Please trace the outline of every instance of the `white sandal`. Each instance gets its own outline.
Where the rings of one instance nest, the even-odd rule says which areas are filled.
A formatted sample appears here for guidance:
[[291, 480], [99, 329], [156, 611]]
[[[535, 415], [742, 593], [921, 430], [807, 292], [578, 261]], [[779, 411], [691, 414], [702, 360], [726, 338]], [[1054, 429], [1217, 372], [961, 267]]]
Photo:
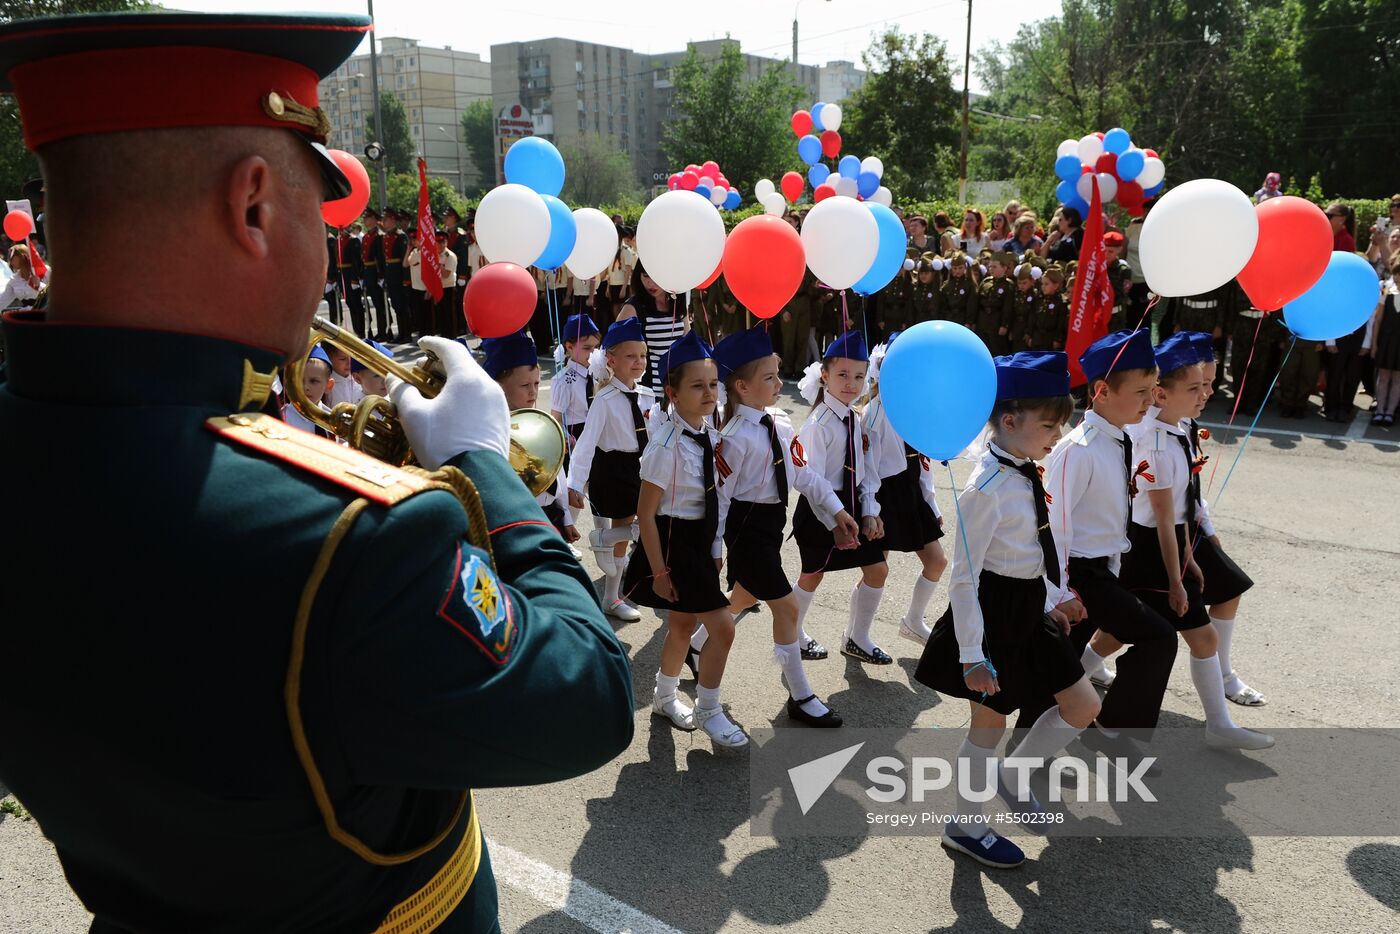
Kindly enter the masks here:
[[1226, 694], [1227, 699], [1238, 705], [1246, 707], [1258, 707], [1265, 706], [1268, 702], [1266, 696], [1252, 687], [1244, 685], [1239, 692]]
[[748, 744], [749, 739], [742, 729], [727, 718], [722, 708], [704, 709], [697, 707], [693, 713], [695, 725], [701, 727], [717, 745], [727, 748], [738, 748]]
[[652, 710], [653, 715], [666, 719], [676, 728], [687, 731], [693, 731], [696, 727], [695, 720], [692, 709], [683, 703], [678, 695], [672, 695], [669, 700], [661, 702], [659, 697], [653, 697]]

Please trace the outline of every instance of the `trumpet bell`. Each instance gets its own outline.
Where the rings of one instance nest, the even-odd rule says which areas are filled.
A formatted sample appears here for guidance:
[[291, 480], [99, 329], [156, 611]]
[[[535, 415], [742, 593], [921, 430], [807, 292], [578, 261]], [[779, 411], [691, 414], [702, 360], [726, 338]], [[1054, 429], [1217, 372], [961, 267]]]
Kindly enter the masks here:
[[538, 409], [528, 408], [511, 412], [509, 463], [534, 496], [539, 496], [548, 490], [560, 471], [566, 451], [566, 442], [562, 429], [551, 415]]

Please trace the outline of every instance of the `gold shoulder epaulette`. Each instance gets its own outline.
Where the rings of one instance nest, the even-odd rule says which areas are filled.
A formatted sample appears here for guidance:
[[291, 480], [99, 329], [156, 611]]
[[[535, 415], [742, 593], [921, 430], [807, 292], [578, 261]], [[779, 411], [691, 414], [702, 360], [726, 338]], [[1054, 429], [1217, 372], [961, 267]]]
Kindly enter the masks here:
[[296, 428], [268, 415], [260, 413], [242, 413], [207, 419], [205, 426], [226, 439], [249, 447], [305, 470], [381, 505], [393, 505], [415, 494], [434, 487], [434, 481], [424, 474], [391, 466], [359, 451]]

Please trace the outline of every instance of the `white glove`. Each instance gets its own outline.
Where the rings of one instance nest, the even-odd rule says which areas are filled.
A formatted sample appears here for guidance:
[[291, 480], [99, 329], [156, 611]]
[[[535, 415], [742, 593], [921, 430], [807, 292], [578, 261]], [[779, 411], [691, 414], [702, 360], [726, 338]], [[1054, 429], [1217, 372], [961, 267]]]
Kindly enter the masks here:
[[446, 338], [429, 336], [421, 338], [419, 346], [440, 358], [446, 371], [446, 382], [441, 392], [434, 398], [424, 398], [416, 388], [391, 375], [387, 380], [389, 399], [396, 405], [407, 439], [421, 465], [429, 469], [437, 469], [457, 455], [470, 451], [493, 451], [508, 459], [510, 415], [502, 388], [487, 375], [463, 344]]

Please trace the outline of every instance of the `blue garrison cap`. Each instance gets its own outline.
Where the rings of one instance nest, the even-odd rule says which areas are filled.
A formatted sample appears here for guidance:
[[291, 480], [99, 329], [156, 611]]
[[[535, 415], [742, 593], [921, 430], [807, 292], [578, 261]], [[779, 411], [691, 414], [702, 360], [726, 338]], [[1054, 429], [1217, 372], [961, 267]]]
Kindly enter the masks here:
[[1187, 366], [1195, 365], [1201, 362], [1199, 352], [1188, 332], [1179, 332], [1162, 341], [1155, 349], [1155, 360], [1160, 374], [1165, 375]]
[[1197, 350], [1198, 362], [1205, 363], [1216, 362], [1214, 339], [1212, 335], [1205, 332], [1194, 331], [1186, 332], [1192, 345]]
[[589, 336], [598, 336], [600, 331], [590, 315], [583, 314], [569, 316], [561, 332], [561, 341], [566, 342], [576, 341]]
[[309, 355], [309, 359], [313, 359], [320, 360], [326, 364], [329, 369], [331, 366], [331, 362], [327, 352], [322, 345], [318, 343], [312, 350]]
[[610, 326], [602, 342], [603, 348], [610, 348], [624, 342], [640, 341], [645, 343], [645, 335], [640, 318], [636, 316], [616, 321]]
[[868, 362], [869, 358], [867, 347], [862, 334], [859, 330], [850, 330], [833, 340], [827, 347], [823, 357], [828, 360], [835, 358], [849, 359], [861, 362]]
[[701, 338], [696, 330], [692, 329], [682, 337], [673, 342], [666, 352], [662, 354], [659, 362], [658, 373], [661, 384], [665, 385], [670, 370], [694, 361], [713, 358], [711, 347]]
[[[368, 340], [367, 343], [387, 356], [394, 358], [394, 352], [383, 343], [373, 340]], [[351, 369], [352, 373], [366, 371], [367, 367], [357, 359], [352, 357], [351, 364]]]
[[484, 355], [483, 369], [495, 380], [505, 371], [518, 366], [538, 366], [538, 357], [535, 344], [531, 338], [523, 332], [499, 338], [490, 338], [482, 341], [481, 349]]
[[713, 354], [721, 379], [728, 376], [750, 362], [772, 356], [774, 352], [769, 334], [762, 324], [753, 328], [736, 332], [724, 338], [713, 347]]
[[1080, 355], [1079, 362], [1087, 381], [1104, 378], [1110, 371], [1153, 368], [1156, 364], [1149, 329], [1123, 330], [1110, 333], [1094, 342]]
[[1062, 352], [1024, 351], [1012, 355], [995, 357], [997, 381], [997, 401], [1041, 398], [1068, 395], [1070, 390], [1067, 355]]

